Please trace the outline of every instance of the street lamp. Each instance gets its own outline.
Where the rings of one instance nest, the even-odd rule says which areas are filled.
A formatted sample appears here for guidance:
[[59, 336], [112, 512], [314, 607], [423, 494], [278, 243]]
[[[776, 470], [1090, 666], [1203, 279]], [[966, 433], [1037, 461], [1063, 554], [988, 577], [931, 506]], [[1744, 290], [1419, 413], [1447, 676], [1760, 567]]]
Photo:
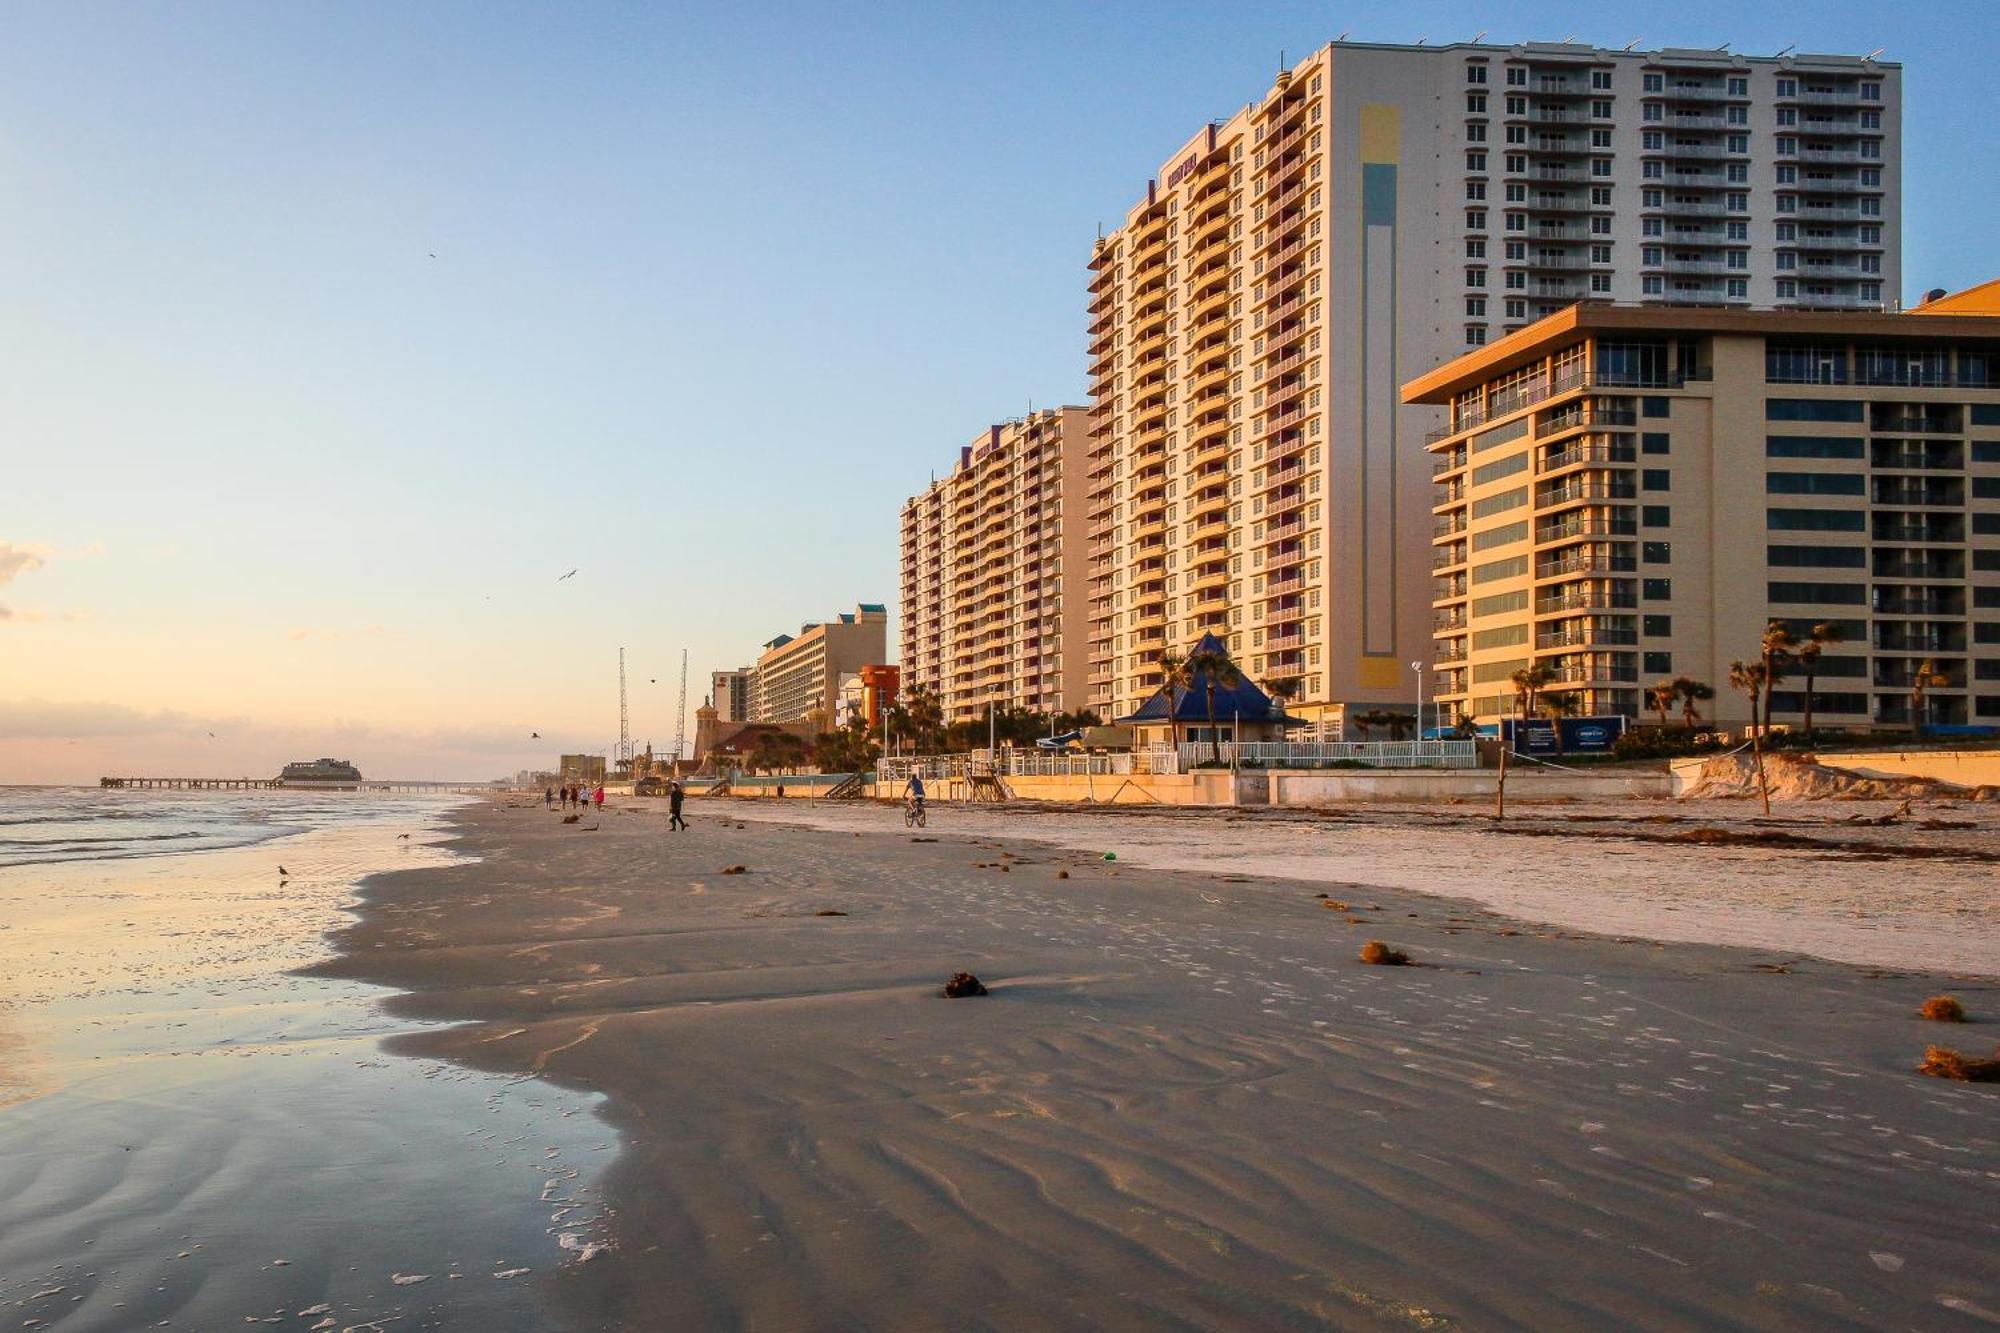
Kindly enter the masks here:
[[1416, 736], [1417, 743], [1417, 756], [1422, 756], [1424, 695], [1423, 690], [1423, 678], [1424, 664], [1420, 659], [1409, 663], [1416, 675], [1417, 687]]

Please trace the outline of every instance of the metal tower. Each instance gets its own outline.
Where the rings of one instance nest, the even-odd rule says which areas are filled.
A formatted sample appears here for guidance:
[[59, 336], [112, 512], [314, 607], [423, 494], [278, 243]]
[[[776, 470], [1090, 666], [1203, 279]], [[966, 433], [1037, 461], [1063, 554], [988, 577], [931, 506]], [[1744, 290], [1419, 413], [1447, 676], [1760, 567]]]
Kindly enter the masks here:
[[616, 757], [617, 761], [629, 769], [633, 754], [629, 734], [629, 716], [627, 702], [625, 663], [625, 650], [622, 646], [619, 650], [619, 687], [620, 731]]
[[674, 757], [677, 761], [685, 757], [686, 729], [687, 667], [688, 661], [687, 649], [684, 649], [680, 679], [676, 739]]

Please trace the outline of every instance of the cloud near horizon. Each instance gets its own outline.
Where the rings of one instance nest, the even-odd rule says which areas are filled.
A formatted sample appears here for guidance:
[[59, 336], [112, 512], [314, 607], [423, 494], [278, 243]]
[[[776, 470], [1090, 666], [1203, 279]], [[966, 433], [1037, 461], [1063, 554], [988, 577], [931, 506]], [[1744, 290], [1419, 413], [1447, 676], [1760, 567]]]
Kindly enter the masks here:
[[[45, 548], [33, 546], [17, 546], [10, 542], [0, 541], [0, 587], [8, 584], [21, 574], [37, 570], [46, 566]], [[0, 621], [19, 619], [32, 622], [43, 618], [37, 613], [18, 613], [4, 603], [0, 603]]]

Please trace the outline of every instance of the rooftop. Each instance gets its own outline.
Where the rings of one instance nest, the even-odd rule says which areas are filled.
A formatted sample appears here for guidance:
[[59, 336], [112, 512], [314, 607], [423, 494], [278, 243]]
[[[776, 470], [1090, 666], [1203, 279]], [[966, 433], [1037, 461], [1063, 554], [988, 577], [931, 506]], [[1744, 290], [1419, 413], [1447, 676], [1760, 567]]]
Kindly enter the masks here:
[[1815, 337], [1875, 340], [1911, 339], [2000, 342], [2000, 321], [1989, 315], [1931, 314], [1919, 321], [1908, 314], [1671, 307], [1582, 301], [1404, 383], [1401, 396], [1404, 403], [1448, 403], [1455, 394], [1540, 359], [1553, 349], [1602, 333], [1704, 334]]

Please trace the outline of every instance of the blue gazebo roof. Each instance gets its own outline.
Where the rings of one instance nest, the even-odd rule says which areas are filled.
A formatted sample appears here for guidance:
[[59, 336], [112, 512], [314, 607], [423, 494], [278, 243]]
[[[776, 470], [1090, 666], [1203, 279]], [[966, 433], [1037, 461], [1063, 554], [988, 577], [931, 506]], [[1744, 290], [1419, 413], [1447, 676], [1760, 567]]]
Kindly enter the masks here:
[[[1209, 716], [1207, 672], [1195, 670], [1190, 686], [1178, 689], [1170, 713], [1168, 700], [1169, 688], [1163, 686], [1133, 714], [1113, 720], [1116, 725], [1184, 723], [1207, 723]], [[1235, 685], [1218, 684], [1215, 691], [1213, 715], [1218, 721], [1280, 725], [1297, 721], [1285, 713], [1284, 708], [1245, 676]], [[1204, 634], [1192, 652], [1228, 656], [1226, 646], [1215, 634]]]

